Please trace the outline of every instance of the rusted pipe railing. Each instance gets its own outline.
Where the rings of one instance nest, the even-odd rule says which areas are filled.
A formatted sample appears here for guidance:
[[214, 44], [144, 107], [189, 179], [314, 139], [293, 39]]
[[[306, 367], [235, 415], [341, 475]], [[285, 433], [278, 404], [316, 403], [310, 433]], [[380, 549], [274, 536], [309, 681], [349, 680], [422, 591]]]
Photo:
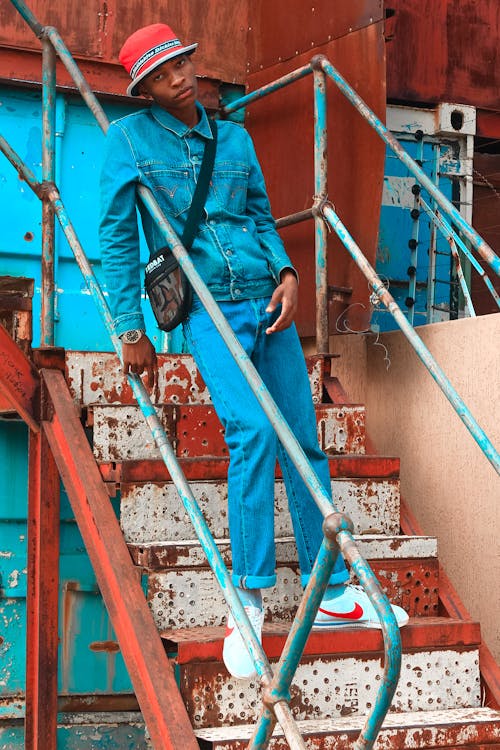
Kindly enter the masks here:
[[493, 250], [468, 222], [464, 219], [456, 208], [443, 194], [409, 155], [389, 130], [329, 61], [325, 56], [318, 56], [319, 63], [326, 74], [336, 85], [339, 89], [401, 161], [435, 200], [445, 214], [449, 216], [452, 221], [475, 249], [493, 269], [500, 276], [500, 259]]
[[487, 287], [496, 304], [500, 309], [500, 296], [496, 291], [485, 271], [461, 239], [453, 230], [449, 224], [437, 211], [433, 211], [432, 209], [420, 195], [419, 198], [419, 203], [431, 220], [434, 226], [436, 226], [451, 245], [452, 242], [458, 245], [468, 260], [477, 272]]
[[[315, 184], [314, 209], [321, 205], [327, 198], [328, 194], [327, 177], [327, 119], [326, 76], [322, 70], [314, 69], [313, 75], [314, 81], [314, 168]], [[328, 299], [327, 225], [322, 216], [320, 211], [314, 211], [315, 221], [316, 317], [316, 351], [320, 354], [327, 354], [329, 350]]]
[[323, 205], [323, 215], [344, 245], [353, 259], [364, 275], [377, 296], [393, 316], [399, 326], [419, 357], [479, 446], [496, 471], [500, 474], [500, 456], [490, 440], [473, 416], [449, 380], [393, 298], [337, 215], [332, 205]]
[[[53, 346], [55, 341], [54, 327], [55, 321], [55, 224], [53, 208], [49, 199], [43, 194], [42, 203], [42, 260], [41, 277], [42, 281], [41, 308], [41, 346]], [[45, 184], [53, 183], [55, 179], [55, 128], [56, 66], [56, 57], [54, 49], [49, 40], [42, 38], [42, 178]]]

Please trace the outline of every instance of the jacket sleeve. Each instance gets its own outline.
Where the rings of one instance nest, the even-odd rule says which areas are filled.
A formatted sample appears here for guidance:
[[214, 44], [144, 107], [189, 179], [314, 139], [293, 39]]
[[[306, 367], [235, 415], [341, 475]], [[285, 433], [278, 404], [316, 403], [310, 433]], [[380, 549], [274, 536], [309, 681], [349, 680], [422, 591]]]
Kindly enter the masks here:
[[112, 123], [109, 128], [106, 139], [100, 183], [101, 196], [99, 233], [102, 265], [115, 332], [117, 335], [134, 328], [145, 328], [141, 305], [140, 252], [136, 204], [136, 188], [139, 181], [139, 175], [131, 143], [118, 123]]
[[261, 246], [265, 249], [268, 259], [268, 264], [275, 279], [279, 284], [281, 272], [286, 268], [292, 269], [298, 278], [298, 274], [286, 252], [284, 245], [276, 229], [276, 223], [271, 213], [271, 209], [264, 178], [255, 150], [252, 140], [248, 132], [244, 131], [247, 142], [247, 155], [249, 167], [249, 175], [247, 191], [247, 215], [252, 218], [256, 226]]

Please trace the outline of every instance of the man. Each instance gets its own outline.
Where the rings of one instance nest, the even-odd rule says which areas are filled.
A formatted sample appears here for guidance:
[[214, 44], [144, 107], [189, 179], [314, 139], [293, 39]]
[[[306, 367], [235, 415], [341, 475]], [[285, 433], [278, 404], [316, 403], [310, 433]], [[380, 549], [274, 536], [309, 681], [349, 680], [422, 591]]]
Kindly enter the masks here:
[[[109, 128], [102, 178], [101, 242], [103, 263], [116, 333], [123, 339], [123, 372], [146, 373], [153, 382], [157, 356], [146, 333], [141, 308], [138, 231], [135, 208], [137, 184], [150, 186], [174, 230], [181, 235], [197, 179], [206, 141], [212, 137], [205, 110], [197, 101], [197, 82], [191, 56], [197, 44], [184, 46], [166, 24], [155, 24], [138, 30], [127, 39], [120, 53], [120, 60], [133, 79], [126, 92], [153, 100], [152, 106], [116, 121]], [[293, 321], [298, 302], [298, 279], [274, 225], [262, 173], [249, 134], [241, 127], [228, 121], [217, 121], [217, 154], [203, 217], [189, 255], [291, 427], [326, 490], [330, 492], [329, 462], [318, 446], [315, 416], [304, 358]], [[224, 427], [229, 450], [228, 499], [233, 581], [259, 639], [263, 620], [261, 589], [275, 585], [274, 514], [274, 478], [276, 455], [282, 468], [296, 540], [303, 585], [307, 582], [322, 539], [323, 518], [203, 306], [196, 296], [183, 330], [191, 352], [211, 394], [213, 404]], [[379, 626], [378, 619], [364, 591], [346, 584], [349, 576], [340, 554], [315, 622], [316, 627]], [[248, 678], [255, 674], [253, 663], [229, 614], [223, 654], [226, 667], [235, 677]], [[164, 240], [147, 211], [139, 204], [144, 231], [151, 254], [163, 247]], [[400, 607], [393, 607], [400, 626], [409, 620]]]

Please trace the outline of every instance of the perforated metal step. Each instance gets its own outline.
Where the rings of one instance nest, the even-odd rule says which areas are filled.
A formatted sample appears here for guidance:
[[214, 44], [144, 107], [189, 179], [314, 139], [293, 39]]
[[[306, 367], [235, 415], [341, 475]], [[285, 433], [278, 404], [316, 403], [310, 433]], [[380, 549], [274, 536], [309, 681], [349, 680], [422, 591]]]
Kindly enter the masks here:
[[[429, 711], [387, 715], [377, 741], [377, 747], [383, 750], [394, 750], [400, 748], [411, 748], [415, 750], [433, 750], [437, 748], [447, 748], [451, 750], [465, 746], [470, 750], [482, 748], [486, 750], [498, 750], [500, 743], [500, 713], [486, 708], [467, 708], [444, 711]], [[351, 750], [362, 727], [362, 718], [355, 716], [327, 720], [319, 719], [299, 722], [299, 730], [311, 750]], [[195, 732], [202, 750], [244, 750], [253, 731], [252, 724], [217, 728], [200, 729]], [[289, 750], [281, 729], [277, 726], [269, 746], [270, 750]]]

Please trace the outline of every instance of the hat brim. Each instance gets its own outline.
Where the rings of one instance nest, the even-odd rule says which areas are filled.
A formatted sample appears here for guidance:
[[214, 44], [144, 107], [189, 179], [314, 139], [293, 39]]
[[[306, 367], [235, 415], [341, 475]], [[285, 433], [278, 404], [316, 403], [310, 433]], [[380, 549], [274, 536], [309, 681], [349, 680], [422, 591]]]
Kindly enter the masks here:
[[154, 64], [141, 73], [131, 82], [127, 88], [127, 94], [134, 97], [139, 96], [138, 85], [142, 80], [160, 65], [169, 60], [181, 55], [191, 55], [196, 49], [199, 43], [195, 43], [169, 53], [168, 52], [158, 57]]

